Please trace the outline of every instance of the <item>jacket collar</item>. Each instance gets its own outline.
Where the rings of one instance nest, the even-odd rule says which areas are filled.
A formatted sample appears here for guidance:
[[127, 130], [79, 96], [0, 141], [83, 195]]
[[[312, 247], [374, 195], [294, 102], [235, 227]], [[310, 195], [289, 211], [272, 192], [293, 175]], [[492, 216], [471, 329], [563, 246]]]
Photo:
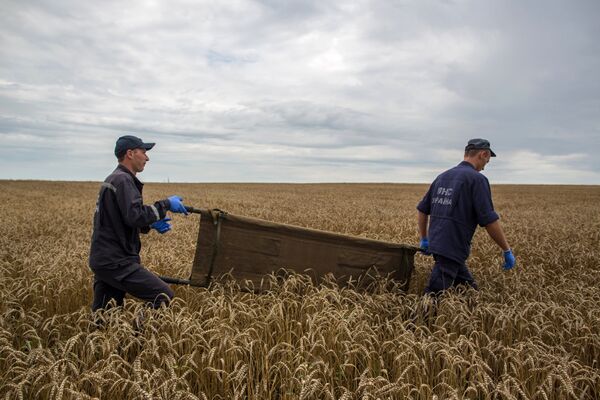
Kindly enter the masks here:
[[127, 168], [121, 164], [118, 164], [117, 168], [115, 169], [124, 172], [130, 175], [133, 179], [136, 186], [141, 189], [141, 186], [142, 188], [144, 184], [137, 178], [135, 174], [134, 174]]
[[462, 161], [462, 162], [458, 164], [458, 166], [469, 167], [475, 170], [476, 170], [475, 168], [470, 162], [466, 161]]

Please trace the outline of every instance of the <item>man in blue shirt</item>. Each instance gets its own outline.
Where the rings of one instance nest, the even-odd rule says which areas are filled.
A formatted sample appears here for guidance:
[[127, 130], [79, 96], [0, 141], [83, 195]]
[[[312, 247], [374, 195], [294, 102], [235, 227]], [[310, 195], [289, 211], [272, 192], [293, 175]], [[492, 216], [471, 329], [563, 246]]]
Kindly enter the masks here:
[[425, 293], [437, 294], [453, 286], [468, 284], [477, 290], [477, 286], [466, 265], [466, 261], [470, 253], [471, 242], [477, 226], [482, 226], [503, 251], [505, 262], [503, 267], [506, 271], [514, 267], [515, 259], [500, 224], [498, 215], [494, 210], [488, 179], [480, 173], [495, 154], [491, 149], [489, 141], [482, 139], [471, 139], [465, 148], [464, 161], [441, 174], [434, 180], [425, 196], [418, 205], [418, 226], [421, 239], [420, 246], [427, 254], [433, 254], [435, 262]]

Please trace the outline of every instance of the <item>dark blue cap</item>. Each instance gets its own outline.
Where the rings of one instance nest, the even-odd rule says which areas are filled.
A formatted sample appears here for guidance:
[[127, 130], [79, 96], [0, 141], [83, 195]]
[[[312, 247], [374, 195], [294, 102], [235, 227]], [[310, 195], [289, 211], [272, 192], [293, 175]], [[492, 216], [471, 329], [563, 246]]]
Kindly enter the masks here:
[[465, 147], [465, 151], [474, 150], [489, 150], [491, 154], [492, 157], [496, 157], [496, 155], [492, 150], [490, 147], [490, 143], [487, 139], [475, 138], [477, 139], [473, 139], [469, 140], [467, 146]]
[[144, 143], [140, 138], [129, 135], [119, 137], [116, 143], [114, 152], [116, 157], [118, 158], [125, 154], [127, 150], [140, 148], [142, 149], [149, 150], [154, 147], [155, 143]]

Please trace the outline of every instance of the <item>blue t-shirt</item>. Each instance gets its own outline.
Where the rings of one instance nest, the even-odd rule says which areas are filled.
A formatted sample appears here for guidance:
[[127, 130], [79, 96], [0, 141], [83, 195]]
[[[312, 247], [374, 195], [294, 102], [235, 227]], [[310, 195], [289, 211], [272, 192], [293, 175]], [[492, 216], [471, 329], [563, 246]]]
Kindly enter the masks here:
[[431, 185], [428, 191], [417, 207], [419, 211], [430, 216], [429, 231], [429, 248], [431, 253], [444, 256], [463, 264], [469, 256], [472, 238], [478, 224], [483, 227], [499, 219], [498, 215], [494, 210], [489, 183], [487, 178], [476, 170], [469, 162], [463, 161], [455, 167], [446, 171], [438, 176]]

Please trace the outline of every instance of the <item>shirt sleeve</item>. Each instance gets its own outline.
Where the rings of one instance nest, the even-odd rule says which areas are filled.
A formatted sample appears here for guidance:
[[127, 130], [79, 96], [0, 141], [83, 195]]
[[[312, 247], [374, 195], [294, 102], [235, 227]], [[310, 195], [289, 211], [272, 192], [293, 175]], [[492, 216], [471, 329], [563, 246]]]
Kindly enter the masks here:
[[116, 193], [117, 203], [122, 217], [126, 225], [136, 228], [142, 228], [147, 227], [154, 222], [165, 217], [166, 210], [161, 202], [157, 202], [153, 205], [143, 205], [142, 197], [132, 181], [127, 180], [123, 180], [116, 185]]
[[473, 191], [474, 206], [477, 220], [477, 223], [482, 227], [486, 226], [500, 218], [494, 209], [489, 182], [485, 176], [480, 176], [484, 179], [478, 179], [474, 182]]
[[429, 188], [427, 192], [423, 198], [418, 204], [417, 206], [417, 210], [427, 215], [430, 215], [431, 211], [431, 194], [434, 184], [432, 183]]

